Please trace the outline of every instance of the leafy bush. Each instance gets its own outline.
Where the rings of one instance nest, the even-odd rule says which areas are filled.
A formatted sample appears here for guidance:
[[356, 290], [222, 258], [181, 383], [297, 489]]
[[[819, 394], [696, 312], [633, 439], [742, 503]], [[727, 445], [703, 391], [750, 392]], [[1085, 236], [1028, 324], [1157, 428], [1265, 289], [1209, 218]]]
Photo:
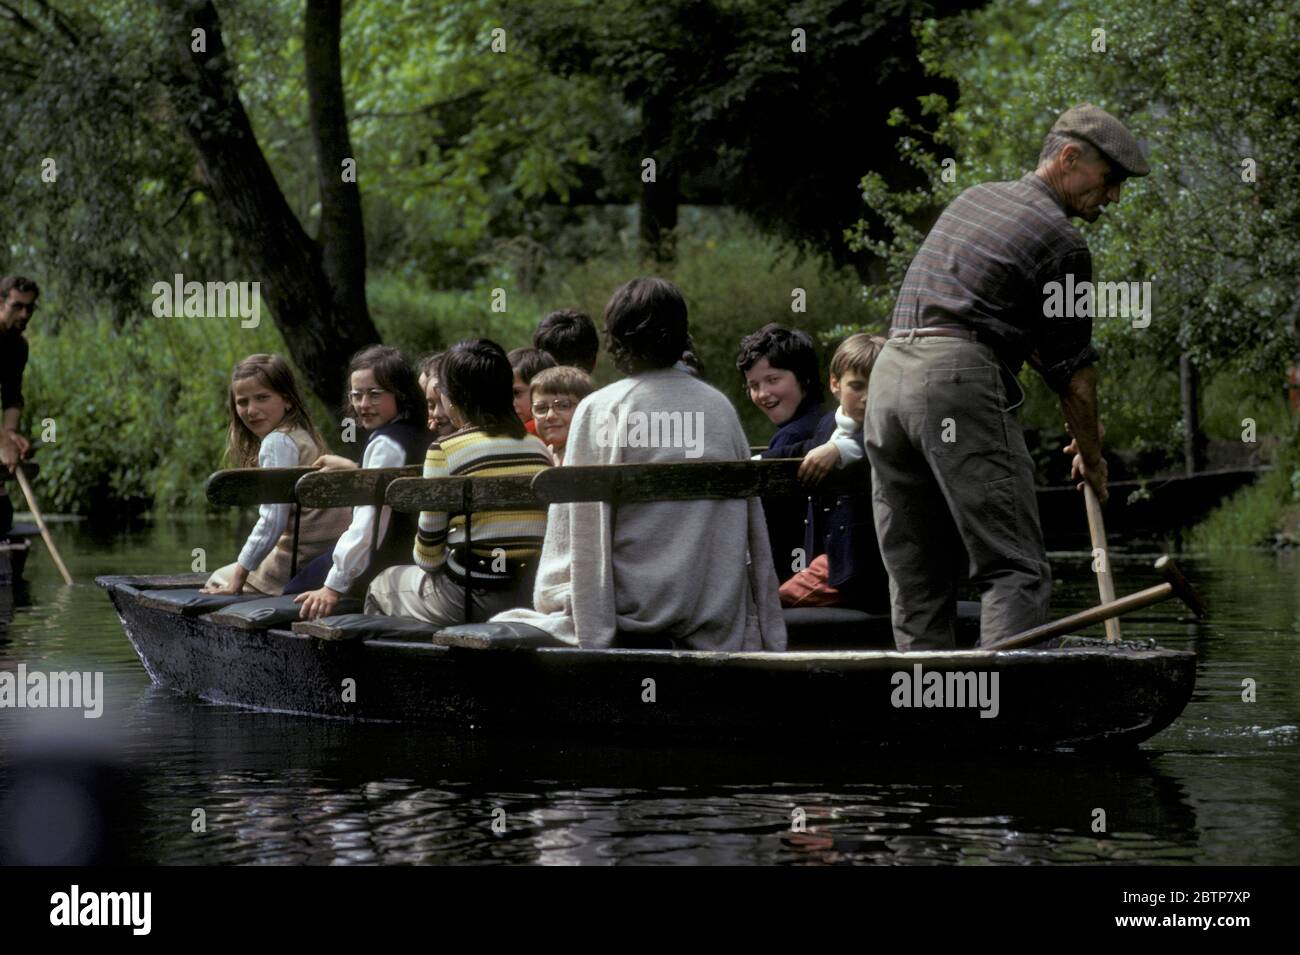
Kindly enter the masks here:
[[225, 401], [228, 375], [236, 360], [258, 351], [284, 351], [282, 339], [268, 320], [255, 329], [243, 329], [235, 319], [146, 318], [119, 329], [107, 314], [59, 324], [57, 335], [42, 329], [48, 314], [44, 311], [29, 331], [31, 357], [24, 384], [26, 433], [34, 440], [46, 433], [53, 439], [38, 451], [40, 496], [50, 510], [79, 512], [106, 517], [137, 513], [152, 506], [165, 509], [201, 505], [203, 479], [221, 465], [227, 416]]

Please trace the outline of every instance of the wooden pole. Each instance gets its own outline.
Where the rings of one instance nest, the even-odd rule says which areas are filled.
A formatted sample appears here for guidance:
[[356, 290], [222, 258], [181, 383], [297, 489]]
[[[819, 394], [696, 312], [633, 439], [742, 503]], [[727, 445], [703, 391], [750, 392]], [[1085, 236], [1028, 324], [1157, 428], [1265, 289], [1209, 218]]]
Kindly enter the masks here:
[[24, 471], [20, 463], [14, 472], [43, 539], [67, 585], [72, 585], [73, 580], [55, 545], [36, 502], [32, 489]]
[[[1116, 601], [1110, 557], [1107, 548], [1106, 537], [1101, 506], [1094, 489], [1085, 479], [1084, 484], [1085, 501], [1092, 547], [1095, 560], [1097, 549], [1101, 551], [1100, 563], [1096, 571], [1100, 598], [1103, 605], [1112, 604]], [[1119, 621], [1112, 616], [1105, 620], [1107, 641], [1114, 642], [1120, 639]]]
[[1138, 592], [1017, 634], [989, 646], [977, 648], [983, 650], [1003, 650], [1024, 648], [1104, 621], [1109, 622], [1119, 615], [1141, 609], [1175, 596], [1182, 600], [1199, 617], [1204, 617], [1206, 610], [1199, 596], [1182, 575], [1174, 561], [1166, 555], [1156, 561], [1155, 566], [1166, 580], [1162, 583]]

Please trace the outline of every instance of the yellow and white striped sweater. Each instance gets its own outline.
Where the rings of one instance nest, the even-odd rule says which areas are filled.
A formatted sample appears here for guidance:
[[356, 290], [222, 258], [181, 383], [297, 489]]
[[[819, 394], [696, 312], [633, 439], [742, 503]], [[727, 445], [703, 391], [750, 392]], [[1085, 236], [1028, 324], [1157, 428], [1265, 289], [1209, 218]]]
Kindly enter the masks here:
[[[501, 435], [489, 435], [480, 428], [471, 426], [429, 446], [423, 472], [423, 477], [532, 475], [552, 465], [550, 454], [540, 439], [530, 433], [519, 439]], [[478, 512], [472, 515], [472, 548], [474, 556], [488, 560], [486, 565], [477, 560], [472, 574], [476, 578], [507, 580], [520, 561], [533, 562], [539, 556], [546, 530], [546, 509]], [[464, 555], [464, 518], [461, 514], [449, 519], [447, 512], [425, 512], [420, 513], [413, 560], [427, 572], [433, 572], [446, 563], [452, 578], [463, 579]], [[509, 568], [504, 573], [490, 569], [493, 550], [503, 549]], [[454, 552], [448, 563], [448, 547]]]

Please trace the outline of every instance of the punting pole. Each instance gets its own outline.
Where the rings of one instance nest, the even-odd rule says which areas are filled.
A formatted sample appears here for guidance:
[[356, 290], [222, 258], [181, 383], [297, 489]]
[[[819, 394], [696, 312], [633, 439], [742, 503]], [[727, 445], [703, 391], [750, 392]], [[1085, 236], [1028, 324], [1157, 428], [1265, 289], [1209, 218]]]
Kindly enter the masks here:
[[[1083, 483], [1088, 523], [1093, 553], [1101, 549], [1101, 561], [1097, 573], [1100, 599], [1103, 605], [1114, 603], [1116, 599], [1110, 556], [1108, 551], [1101, 504], [1091, 484], [1085, 479]], [[1105, 620], [1106, 639], [1110, 642], [1120, 641], [1120, 630], [1118, 618], [1112, 616]]]
[[1025, 648], [1044, 641], [1103, 621], [1110, 622], [1121, 614], [1144, 608], [1172, 597], [1178, 597], [1199, 617], [1205, 616], [1205, 607], [1199, 596], [1185, 578], [1171, 557], [1163, 555], [1154, 564], [1164, 578], [1164, 582], [1141, 591], [1008, 637], [995, 644], [976, 648], [980, 650], [1005, 650]]
[[14, 472], [43, 539], [67, 585], [72, 585], [73, 580], [56, 547], [46, 525], [40, 510], [37, 505], [31, 486], [21, 464], [14, 470]]

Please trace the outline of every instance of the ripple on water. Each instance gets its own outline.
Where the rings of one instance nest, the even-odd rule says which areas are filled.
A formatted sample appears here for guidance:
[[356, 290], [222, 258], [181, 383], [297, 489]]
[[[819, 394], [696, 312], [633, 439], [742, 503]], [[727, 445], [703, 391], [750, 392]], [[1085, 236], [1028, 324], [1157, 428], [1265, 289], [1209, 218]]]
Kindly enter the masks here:
[[[1181, 562], [1217, 615], [1197, 624], [1166, 603], [1125, 624], [1125, 634], [1199, 653], [1198, 688], [1184, 716], [1136, 753], [1125, 756], [1042, 755], [883, 754], [878, 758], [813, 760], [786, 746], [747, 754], [639, 744], [588, 746], [576, 741], [482, 740], [425, 728], [362, 726], [242, 711], [188, 700], [149, 685], [102, 591], [86, 583], [65, 590], [40, 557], [33, 559], [30, 600], [0, 632], [0, 664], [102, 669], [116, 755], [139, 780], [133, 846], [142, 861], [172, 863], [363, 865], [401, 863], [675, 864], [680, 863], [842, 864], [1071, 864], [1294, 863], [1300, 860], [1300, 764], [1296, 744], [1300, 694], [1300, 564], [1295, 555], [1215, 555]], [[56, 529], [77, 580], [103, 573], [188, 569], [192, 547], [233, 556], [238, 543], [232, 524], [192, 522], [97, 544]], [[1095, 602], [1095, 581], [1072, 574], [1056, 586], [1053, 609], [1064, 614]], [[1123, 564], [1125, 591], [1155, 582], [1145, 555]], [[12, 715], [0, 710], [0, 753], [19, 738]], [[1241, 700], [1244, 678], [1257, 680], [1257, 703]], [[205, 813], [206, 832], [193, 832], [196, 809]], [[1093, 831], [1097, 809], [1105, 812], [1106, 831]]]

